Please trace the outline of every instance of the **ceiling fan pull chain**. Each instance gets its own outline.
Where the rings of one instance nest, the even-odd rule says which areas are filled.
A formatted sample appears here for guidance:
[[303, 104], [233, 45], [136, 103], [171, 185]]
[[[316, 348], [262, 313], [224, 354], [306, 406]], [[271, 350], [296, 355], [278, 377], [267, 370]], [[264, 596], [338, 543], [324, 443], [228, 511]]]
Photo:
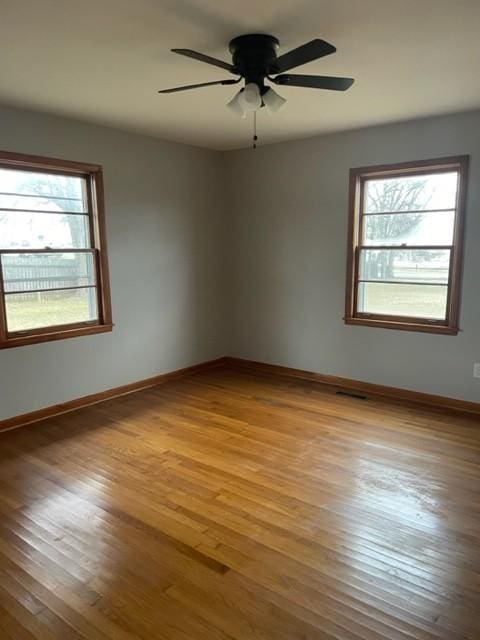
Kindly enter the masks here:
[[253, 111], [253, 149], [255, 149], [257, 148], [257, 144], [256, 144], [258, 139], [257, 132], [256, 112], [257, 111]]

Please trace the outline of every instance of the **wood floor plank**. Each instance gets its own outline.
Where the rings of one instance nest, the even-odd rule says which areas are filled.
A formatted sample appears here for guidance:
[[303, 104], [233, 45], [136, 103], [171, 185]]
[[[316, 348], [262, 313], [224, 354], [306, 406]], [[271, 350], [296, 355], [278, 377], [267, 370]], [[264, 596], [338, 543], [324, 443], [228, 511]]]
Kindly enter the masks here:
[[0, 435], [0, 638], [20, 640], [351, 640], [479, 640], [480, 631], [480, 422], [477, 418], [374, 400], [361, 401], [340, 396], [324, 385], [229, 367], [214, 369]]

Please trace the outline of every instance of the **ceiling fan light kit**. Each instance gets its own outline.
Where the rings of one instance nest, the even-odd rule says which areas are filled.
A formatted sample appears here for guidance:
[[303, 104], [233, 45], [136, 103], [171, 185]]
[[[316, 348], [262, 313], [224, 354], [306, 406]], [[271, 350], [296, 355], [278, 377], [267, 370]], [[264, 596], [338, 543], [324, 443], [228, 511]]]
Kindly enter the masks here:
[[266, 108], [267, 112], [270, 114], [276, 113], [286, 102], [286, 99], [279, 95], [273, 88], [269, 87], [262, 96], [263, 104]]
[[247, 113], [241, 100], [242, 92], [243, 94], [243, 89], [239, 90], [234, 96], [226, 105], [234, 114], [239, 116], [244, 119], [247, 117]]
[[258, 85], [254, 82], [249, 82], [241, 93], [240, 96], [240, 100], [242, 104], [247, 111], [254, 111], [262, 107], [262, 99]]
[[345, 91], [354, 83], [353, 79], [328, 76], [289, 74], [284, 72], [312, 61], [334, 53], [337, 48], [322, 39], [315, 39], [278, 57], [277, 52], [279, 45], [278, 39], [273, 36], [265, 34], [249, 34], [236, 37], [228, 44], [232, 59], [232, 64], [189, 49], [172, 49], [172, 52], [218, 67], [240, 77], [233, 79], [227, 79], [196, 84], [162, 90], [158, 93], [173, 93], [203, 87], [217, 85], [232, 85], [244, 80], [245, 85], [227, 104], [227, 108], [244, 119], [249, 111], [255, 113], [264, 106], [269, 113], [274, 113], [284, 105], [286, 100], [274, 91], [271, 86], [264, 84], [266, 80], [272, 84], [339, 91]]
[[286, 99], [281, 96], [270, 87], [265, 87], [265, 91], [261, 94], [256, 83], [251, 83], [245, 87], [239, 90], [232, 99], [226, 105], [234, 114], [243, 118], [247, 118], [247, 113], [265, 107], [268, 114], [272, 114], [278, 111], [285, 103]]

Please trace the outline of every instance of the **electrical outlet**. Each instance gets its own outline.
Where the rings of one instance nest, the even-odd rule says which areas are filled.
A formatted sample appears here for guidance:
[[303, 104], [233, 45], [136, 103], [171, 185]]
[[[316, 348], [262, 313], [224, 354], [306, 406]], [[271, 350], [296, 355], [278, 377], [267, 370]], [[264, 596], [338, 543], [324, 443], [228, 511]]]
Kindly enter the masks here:
[[473, 377], [476, 378], [480, 379], [480, 363], [474, 363], [473, 372]]

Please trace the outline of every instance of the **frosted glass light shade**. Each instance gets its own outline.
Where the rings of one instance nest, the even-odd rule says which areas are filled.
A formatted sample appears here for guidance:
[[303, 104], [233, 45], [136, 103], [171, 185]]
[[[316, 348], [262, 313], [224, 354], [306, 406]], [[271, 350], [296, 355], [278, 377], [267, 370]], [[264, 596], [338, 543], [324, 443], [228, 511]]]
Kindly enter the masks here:
[[270, 87], [262, 96], [263, 102], [269, 112], [274, 113], [278, 111], [286, 102], [286, 99], [281, 96], [277, 93]]
[[244, 90], [239, 90], [235, 95], [226, 105], [233, 113], [242, 118], [246, 118], [246, 111], [241, 101], [241, 96]]
[[262, 99], [258, 85], [254, 83], [248, 83], [245, 87], [240, 96], [240, 100], [243, 107], [246, 111], [254, 111], [260, 108], [262, 104]]

